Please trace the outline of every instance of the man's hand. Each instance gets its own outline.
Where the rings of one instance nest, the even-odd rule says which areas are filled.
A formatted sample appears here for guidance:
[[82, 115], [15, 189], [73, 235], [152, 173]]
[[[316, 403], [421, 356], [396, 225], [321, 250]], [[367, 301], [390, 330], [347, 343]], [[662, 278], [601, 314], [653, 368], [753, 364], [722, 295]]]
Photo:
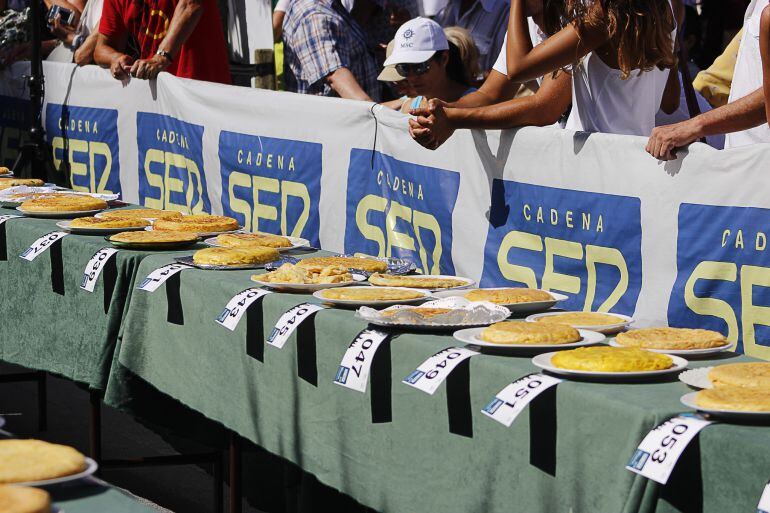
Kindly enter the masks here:
[[410, 134], [414, 140], [423, 146], [429, 149], [434, 150], [440, 146], [454, 133], [455, 129], [445, 110], [446, 103], [437, 99], [433, 99], [428, 102], [428, 109], [413, 109], [409, 113], [417, 118], [409, 120], [409, 128]]
[[133, 59], [129, 56], [125, 54], [120, 54], [111, 61], [110, 70], [113, 77], [118, 80], [122, 80], [127, 79], [132, 68], [132, 63]]
[[646, 151], [659, 160], [671, 160], [676, 159], [676, 150], [693, 142], [702, 136], [701, 132], [698, 125], [698, 117], [678, 123], [654, 128], [646, 147]]
[[57, 15], [53, 20], [49, 30], [55, 37], [66, 44], [71, 46], [74, 39], [75, 32], [74, 28], [61, 22], [61, 16]]
[[140, 59], [133, 63], [130, 70], [131, 77], [132, 76], [139, 79], [146, 79], [148, 80], [155, 79], [160, 72], [165, 70], [169, 66], [170, 62], [167, 58], [159, 55], [155, 55], [149, 59]]

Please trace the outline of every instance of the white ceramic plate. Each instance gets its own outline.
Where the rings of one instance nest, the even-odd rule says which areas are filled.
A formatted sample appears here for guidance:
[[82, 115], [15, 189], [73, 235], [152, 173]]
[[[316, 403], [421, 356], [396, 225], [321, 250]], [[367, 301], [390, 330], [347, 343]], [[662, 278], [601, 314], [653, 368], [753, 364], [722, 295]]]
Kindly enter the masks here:
[[[293, 246], [287, 247], [274, 248], [281, 252], [285, 252], [296, 249], [309, 246], [309, 242], [307, 239], [295, 237], [287, 236], [282, 236], [290, 241]], [[204, 243], [210, 246], [215, 247], [226, 247], [218, 244], [215, 237], [211, 237], [204, 240]]]
[[[550, 301], [541, 301], [500, 305], [506, 307], [513, 313], [533, 313], [545, 311], [553, 307], [557, 302], [567, 300], [567, 296], [557, 293], [549, 291], [544, 291], [551, 295], [554, 299]], [[433, 296], [437, 298], [443, 298], [455, 296], [462, 296], [463, 292], [450, 291], [442, 291], [433, 293]], [[499, 287], [497, 288], [489, 288], [489, 290], [497, 290], [510, 287]]]
[[704, 408], [696, 404], [696, 396], [698, 392], [691, 392], [682, 396], [680, 400], [682, 404], [698, 411], [717, 417], [727, 419], [749, 421], [770, 421], [770, 412], [760, 412]]
[[709, 366], [705, 367], [700, 367], [686, 370], [679, 375], [679, 380], [692, 387], [702, 389], [708, 389], [713, 388], [713, 384], [708, 377], [708, 374], [713, 367], [714, 366]]
[[30, 482], [18, 483], [13, 483], [14, 485], [39, 487], [63, 483], [82, 479], [95, 473], [98, 468], [98, 464], [93, 459], [86, 457], [85, 460], [87, 466], [85, 470], [79, 473], [57, 478]]
[[[218, 235], [229, 233], [237, 233], [241, 231], [243, 227], [239, 227], [238, 229], [226, 231], [218, 232], [195, 232], [200, 237], [214, 237]], [[154, 230], [152, 226], [149, 226], [144, 229], [147, 231], [152, 231]]]
[[139, 231], [144, 230], [145, 227], [102, 228], [70, 228], [71, 221], [60, 221], [56, 223], [57, 227], [74, 234], [91, 235], [107, 235], [131, 231]]
[[[625, 322], [607, 325], [598, 325], [572, 326], [577, 329], [584, 329], [606, 334], [611, 334], [616, 333], [624, 329], [634, 321], [632, 317], [620, 314], [612, 313], [607, 315], [612, 315], [623, 319]], [[539, 318], [551, 316], [556, 316], [567, 313], [585, 313], [587, 312], [567, 311], [561, 312], [551, 312], [535, 314], [528, 316], [525, 320], [528, 322], [537, 322], [538, 317]]]
[[[417, 287], [410, 287], [423, 290], [427, 290], [435, 292], [440, 291], [450, 291], [466, 289], [474, 285], [475, 281], [469, 278], [449, 275], [409, 275], [408, 278], [421, 279], [449, 279], [461, 281], [464, 283], [454, 287], [446, 288], [432, 289]], [[398, 285], [383, 285], [389, 287], [393, 287], [404, 288]]]
[[29, 217], [56, 219], [67, 219], [79, 217], [93, 216], [93, 215], [102, 211], [103, 209], [76, 211], [41, 212], [33, 212], [25, 210], [17, 206], [16, 210]]
[[[658, 353], [676, 355], [691, 358], [695, 358], [702, 357], [730, 350], [735, 345], [731, 343], [725, 346], [715, 348], [699, 349], [653, 349], [645, 348], [645, 350]], [[615, 339], [612, 339], [609, 344], [614, 347], [628, 347], [617, 343]]]
[[481, 339], [480, 335], [484, 328], [472, 328], [456, 331], [453, 335], [455, 339], [464, 343], [497, 350], [504, 352], [519, 352], [532, 353], [565, 349], [569, 349], [596, 344], [605, 340], [605, 336], [601, 333], [580, 329], [578, 331], [581, 336], [581, 340], [577, 342], [566, 344], [496, 344]]
[[532, 359], [532, 363], [537, 366], [552, 373], [570, 377], [571, 376], [585, 378], [615, 380], [627, 378], [637, 378], [652, 377], [679, 372], [687, 367], [688, 363], [686, 359], [673, 355], [669, 355], [673, 361], [673, 366], [667, 369], [648, 371], [624, 372], [601, 372], [564, 369], [555, 366], [551, 363], [551, 359], [557, 352], [551, 352], [538, 355]]
[[192, 255], [188, 256], [174, 258], [174, 261], [180, 263], [191, 266], [195, 268], [206, 270], [222, 270], [226, 271], [233, 270], [254, 270], [264, 268], [265, 263], [257, 264], [242, 264], [232, 265], [210, 264], [203, 264], [195, 263]]
[[[509, 315], [509, 311], [503, 307], [495, 305], [496, 309], [489, 312], [488, 318], [484, 320], [478, 319], [476, 323], [471, 319], [466, 322], [443, 323], [429, 322], [424, 322], [418, 323], [401, 321], [390, 318], [375, 317], [370, 315], [363, 314], [360, 308], [356, 313], [356, 317], [378, 326], [421, 331], [444, 331], [483, 326], [487, 326], [491, 324], [505, 320]], [[423, 304], [421, 307], [434, 308], [452, 308], [449, 306], [444, 306], [440, 303], [447, 300], [438, 300]], [[411, 306], [403, 305], [398, 305], [393, 308], [399, 308], [405, 310], [412, 308]]]
[[351, 307], [369, 306], [372, 307], [383, 307], [392, 306], [398, 304], [414, 304], [422, 302], [430, 298], [430, 292], [424, 290], [405, 288], [384, 287], [362, 286], [349, 288], [353, 289], [364, 289], [368, 290], [379, 289], [392, 289], [402, 291], [413, 291], [422, 295], [421, 297], [413, 299], [393, 300], [353, 300], [331, 299], [327, 298], [322, 295], [323, 291], [317, 291], [313, 293], [313, 296], [327, 303], [340, 306]]

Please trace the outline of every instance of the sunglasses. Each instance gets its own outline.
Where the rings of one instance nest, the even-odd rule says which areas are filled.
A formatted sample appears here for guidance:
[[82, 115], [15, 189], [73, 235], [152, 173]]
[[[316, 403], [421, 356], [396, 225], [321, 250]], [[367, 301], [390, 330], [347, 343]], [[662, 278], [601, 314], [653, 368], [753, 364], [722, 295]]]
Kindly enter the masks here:
[[413, 63], [404, 63], [396, 64], [395, 67], [396, 70], [401, 76], [406, 77], [410, 75], [422, 75], [428, 72], [431, 66], [430, 60], [422, 63], [411, 64]]

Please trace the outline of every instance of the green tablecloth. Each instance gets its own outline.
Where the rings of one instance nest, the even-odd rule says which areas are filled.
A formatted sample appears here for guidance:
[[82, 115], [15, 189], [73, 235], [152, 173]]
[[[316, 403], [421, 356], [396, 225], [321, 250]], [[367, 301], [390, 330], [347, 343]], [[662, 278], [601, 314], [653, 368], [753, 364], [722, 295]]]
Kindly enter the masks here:
[[85, 480], [75, 484], [67, 484], [48, 488], [53, 504], [63, 513], [158, 513], [159, 509], [154, 508], [129, 495], [121, 490], [99, 480]]
[[[30, 263], [18, 256], [38, 238], [53, 231], [62, 231], [56, 225], [57, 220], [18, 218], [9, 220], [0, 227], [0, 288], [3, 315], [0, 360], [54, 373], [97, 389], [104, 389], [109, 375], [114, 349], [139, 262], [148, 253], [121, 249], [109, 262], [98, 281], [93, 294], [79, 288], [87, 262], [101, 248], [110, 246], [102, 236], [68, 235]], [[0, 215], [19, 214], [16, 210], [0, 209]]]
[[[666, 488], [623, 469], [638, 443], [656, 423], [685, 409], [678, 400], [689, 388], [675, 379], [649, 384], [608, 384], [568, 381], [536, 400], [509, 429], [481, 415], [480, 409], [509, 382], [536, 370], [528, 358], [478, 355], [456, 370], [432, 397], [399, 382], [434, 352], [456, 344], [451, 336], [403, 334], [379, 350], [366, 395], [332, 384], [344, 350], [365, 325], [348, 310], [326, 309], [300, 327], [281, 351], [263, 343], [281, 313], [313, 297], [272, 293], [252, 307], [233, 333], [213, 322], [231, 297], [252, 285], [249, 271], [214, 272], [189, 269], [153, 293], [134, 290], [125, 320], [118, 356], [119, 363], [160, 391], [297, 465], [362, 503], [383, 512], [443, 511], [448, 512], [584, 512], [753, 511], [770, 473], [770, 428], [721, 424], [708, 426], [685, 454]], [[116, 404], [136, 398], [125, 381], [112, 380], [107, 400]], [[144, 258], [138, 272], [139, 280], [170, 260], [166, 255]], [[694, 367], [714, 361], [693, 361]]]

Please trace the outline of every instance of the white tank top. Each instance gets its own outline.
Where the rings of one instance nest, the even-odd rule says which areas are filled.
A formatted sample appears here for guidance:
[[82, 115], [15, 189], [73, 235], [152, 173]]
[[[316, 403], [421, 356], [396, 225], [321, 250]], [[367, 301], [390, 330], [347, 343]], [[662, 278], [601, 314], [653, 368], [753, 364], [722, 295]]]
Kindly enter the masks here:
[[[655, 115], [659, 111], [670, 69], [661, 70], [656, 67], [649, 71], [641, 73], [637, 70], [632, 71], [629, 77], [623, 81], [621, 71], [609, 67], [596, 55], [589, 53], [577, 66], [573, 67], [572, 92], [572, 110], [566, 124], [565, 128], [578, 131], [599, 132], [628, 135], [649, 136], [655, 125]], [[676, 29], [671, 35], [672, 47], [676, 38]]]
[[[764, 7], [769, 4], [770, 0], [753, 0], [747, 11], [744, 26], [744, 31], [741, 41], [737, 59], [729, 98], [729, 102], [733, 102], [750, 94], [762, 87], [762, 67], [759, 46], [760, 24], [760, 17]], [[759, 126], [748, 130], [727, 134], [725, 148], [736, 147], [759, 143], [770, 143], [770, 128], [765, 121]]]

